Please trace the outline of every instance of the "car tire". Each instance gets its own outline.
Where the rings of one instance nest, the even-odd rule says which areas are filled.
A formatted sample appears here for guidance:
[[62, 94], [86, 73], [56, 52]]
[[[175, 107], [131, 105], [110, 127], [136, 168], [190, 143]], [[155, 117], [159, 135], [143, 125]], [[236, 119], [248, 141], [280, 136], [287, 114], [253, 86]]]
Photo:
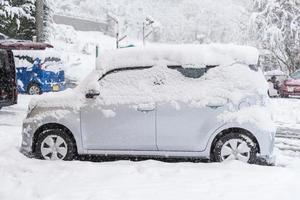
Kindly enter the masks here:
[[226, 134], [219, 138], [215, 143], [212, 153], [213, 161], [220, 162], [226, 161], [229, 160], [239, 160], [243, 162], [250, 163], [256, 163], [257, 159], [258, 149], [258, 147], [256, 143], [253, 139], [246, 134], [238, 132], [233, 132]]
[[39, 134], [36, 144], [35, 152], [36, 158], [46, 160], [73, 160], [75, 156], [76, 150], [76, 146], [75, 142], [70, 135], [61, 129], [49, 129], [51, 130], [46, 130]]
[[42, 91], [40, 86], [36, 83], [30, 83], [28, 86], [27, 93], [30, 95], [38, 95], [42, 94]]

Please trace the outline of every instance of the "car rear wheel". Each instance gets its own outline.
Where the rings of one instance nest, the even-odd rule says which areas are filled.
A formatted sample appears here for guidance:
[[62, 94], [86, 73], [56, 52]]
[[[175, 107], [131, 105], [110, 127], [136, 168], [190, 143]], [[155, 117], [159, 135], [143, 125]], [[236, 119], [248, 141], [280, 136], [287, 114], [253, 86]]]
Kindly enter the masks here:
[[39, 85], [35, 83], [31, 83], [28, 87], [27, 93], [30, 95], [38, 95], [42, 94], [42, 93], [41, 89]]
[[257, 159], [258, 148], [256, 143], [248, 136], [246, 134], [240, 133], [236, 133], [232, 132], [234, 133], [229, 133], [225, 135], [218, 139], [214, 146], [213, 153], [214, 161], [219, 162], [227, 161], [232, 160], [238, 160], [247, 163], [255, 163]]
[[38, 138], [37, 140], [36, 147], [36, 157], [40, 159], [49, 160], [73, 160], [75, 153], [75, 148], [76, 150], [75, 143], [70, 136], [62, 130], [58, 129], [53, 129], [51, 130], [47, 130], [41, 133]]

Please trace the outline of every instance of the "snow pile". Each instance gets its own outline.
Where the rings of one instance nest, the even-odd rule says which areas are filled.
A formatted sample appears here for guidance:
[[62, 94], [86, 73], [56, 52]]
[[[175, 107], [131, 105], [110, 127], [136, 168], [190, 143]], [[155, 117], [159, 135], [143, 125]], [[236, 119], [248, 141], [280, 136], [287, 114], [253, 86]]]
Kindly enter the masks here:
[[32, 108], [37, 107], [44, 108], [42, 107], [51, 108], [58, 108], [62, 109], [67, 108], [72, 108], [75, 110], [79, 110], [82, 105], [84, 101], [84, 95], [81, 93], [76, 93], [77, 90], [69, 89], [66, 90], [61, 92], [55, 93], [43, 93], [42, 95], [38, 96], [34, 96], [31, 100], [29, 106], [29, 110], [33, 109]]
[[208, 65], [212, 66], [219, 65], [229, 65], [237, 62], [249, 65], [256, 65], [258, 60], [258, 53], [257, 49], [253, 47], [241, 46], [230, 44], [225, 45], [223, 44], [211, 44], [207, 45], [164, 45], [152, 47], [120, 49], [109, 51], [101, 55], [96, 64], [96, 69], [107, 71], [118, 68], [128, 67], [151, 66], [163, 61], [169, 65], [177, 65], [188, 66], [193, 65], [196, 67], [204, 67]]
[[286, 99], [271, 99], [272, 103], [272, 110], [274, 121], [277, 124], [284, 127], [296, 128], [300, 129], [300, 103], [299, 99], [289, 99], [288, 103]]

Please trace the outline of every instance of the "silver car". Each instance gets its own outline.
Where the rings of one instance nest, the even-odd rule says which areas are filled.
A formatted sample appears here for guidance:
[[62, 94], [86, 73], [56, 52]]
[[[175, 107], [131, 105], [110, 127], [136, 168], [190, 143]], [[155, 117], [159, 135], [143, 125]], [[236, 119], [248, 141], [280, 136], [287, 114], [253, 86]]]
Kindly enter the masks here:
[[[256, 163], [261, 161], [270, 163], [273, 159], [273, 151], [275, 131], [268, 110], [268, 99], [266, 90], [258, 88], [262, 84], [266, 84], [262, 72], [247, 64], [220, 65], [219, 63], [206, 65], [190, 64], [185, 66], [177, 60], [178, 56], [178, 51], [176, 56], [172, 56], [165, 62], [166, 53], [161, 59], [158, 55], [153, 56], [153, 64], [149, 56], [146, 64], [142, 65], [129, 60], [123, 68], [114, 62], [112, 68], [106, 63], [106, 70], [98, 66], [77, 88], [54, 94], [45, 94], [32, 101], [29, 107], [28, 113], [23, 125], [23, 138], [21, 150], [24, 154], [47, 160], [72, 160], [78, 155], [117, 155], [136, 156], [201, 158], [219, 162], [235, 159], [250, 163]], [[118, 50], [126, 52], [120, 62], [129, 54], [138, 60], [142, 50]], [[111, 58], [116, 58], [114, 54], [110, 54]]]

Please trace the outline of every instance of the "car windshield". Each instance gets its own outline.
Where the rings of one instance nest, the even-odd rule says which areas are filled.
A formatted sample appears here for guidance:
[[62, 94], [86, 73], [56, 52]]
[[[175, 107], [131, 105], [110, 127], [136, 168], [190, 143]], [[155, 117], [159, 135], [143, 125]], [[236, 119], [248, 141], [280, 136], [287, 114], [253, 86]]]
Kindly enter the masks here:
[[298, 71], [294, 72], [292, 75], [291, 73], [291, 78], [296, 79], [300, 79], [300, 71]]

